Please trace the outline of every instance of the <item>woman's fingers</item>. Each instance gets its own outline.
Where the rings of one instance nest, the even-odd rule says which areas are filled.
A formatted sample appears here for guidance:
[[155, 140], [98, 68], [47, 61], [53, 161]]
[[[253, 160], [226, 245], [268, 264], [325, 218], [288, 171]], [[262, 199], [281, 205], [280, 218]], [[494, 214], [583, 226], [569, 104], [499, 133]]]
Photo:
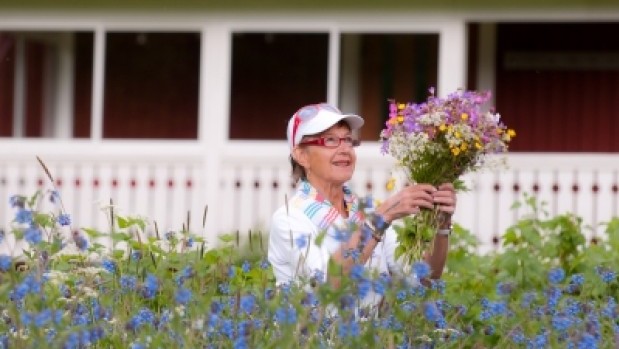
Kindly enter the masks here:
[[452, 184], [442, 184], [437, 191], [433, 193], [433, 199], [434, 203], [439, 205], [439, 210], [443, 212], [450, 213], [454, 213], [457, 200], [454, 188]]
[[428, 184], [416, 184], [407, 186], [391, 198], [386, 201], [381, 209], [377, 210], [383, 214], [387, 214], [389, 218], [395, 219], [418, 213], [422, 209], [433, 209], [437, 204], [439, 210], [446, 213], [451, 214], [455, 211], [456, 199], [455, 191], [453, 185], [449, 184], [442, 184], [437, 188]]

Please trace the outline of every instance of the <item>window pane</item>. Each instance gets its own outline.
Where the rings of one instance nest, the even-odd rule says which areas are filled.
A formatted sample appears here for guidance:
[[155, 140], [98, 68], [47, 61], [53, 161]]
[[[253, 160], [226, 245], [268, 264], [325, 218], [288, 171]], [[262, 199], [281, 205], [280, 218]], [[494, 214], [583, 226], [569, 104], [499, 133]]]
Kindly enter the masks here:
[[75, 138], [90, 138], [92, 102], [92, 86], [94, 37], [93, 33], [77, 33], [75, 37], [75, 75], [74, 82], [75, 86], [74, 113], [73, 134]]
[[13, 120], [14, 79], [15, 57], [15, 37], [10, 33], [0, 32], [0, 137], [8, 137], [12, 136]]
[[285, 139], [287, 122], [292, 114], [302, 105], [326, 101], [327, 94], [328, 34], [324, 33], [235, 33], [233, 37], [233, 50], [230, 115], [230, 127], [229, 134], [231, 139]]
[[388, 104], [390, 99], [421, 102], [426, 99], [429, 87], [436, 87], [438, 79], [438, 34], [363, 34], [351, 33], [342, 35], [341, 40], [340, 85], [340, 105], [342, 110], [357, 113], [363, 116], [366, 122], [361, 131], [361, 139], [365, 140], [376, 141], [388, 117]]
[[[22, 31], [20, 32], [0, 32], [0, 118], [3, 122], [0, 126], [0, 136], [33, 137], [89, 137], [91, 101], [93, 32], [32, 32]], [[87, 123], [85, 128], [80, 125]], [[72, 122], [73, 128], [69, 127]]]
[[106, 41], [105, 83], [103, 134], [105, 138], [153, 138], [176, 139], [197, 139], [198, 123], [198, 103], [200, 48], [200, 33], [148, 33], [108, 33]]

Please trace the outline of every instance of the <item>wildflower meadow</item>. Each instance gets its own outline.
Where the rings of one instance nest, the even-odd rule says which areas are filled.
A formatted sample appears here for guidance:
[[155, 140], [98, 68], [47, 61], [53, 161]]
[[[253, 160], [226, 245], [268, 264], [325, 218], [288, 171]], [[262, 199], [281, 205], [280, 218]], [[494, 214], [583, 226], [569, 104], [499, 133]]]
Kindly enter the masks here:
[[[502, 234], [502, 249], [481, 256], [475, 252], [477, 243], [473, 234], [457, 225], [452, 236], [447, 267], [442, 279], [412, 284], [388, 275], [370, 275], [358, 266], [335, 288], [318, 277], [288, 285], [276, 286], [271, 268], [266, 257], [266, 235], [256, 232], [220, 236], [217, 246], [186, 230], [142, 234], [147, 221], [143, 218], [116, 215], [112, 207], [105, 213], [111, 223], [108, 231], [72, 227], [70, 214], [62, 209], [62, 200], [57, 191], [51, 190], [28, 197], [12, 196], [10, 202], [14, 213], [11, 231], [1, 233], [0, 239], [14, 238], [29, 245], [21, 254], [0, 255], [0, 348], [444, 348], [616, 348], [619, 344], [617, 267], [619, 263], [619, 218], [604, 223], [605, 233], [592, 244], [585, 239], [586, 228], [580, 218], [569, 214], [550, 216], [544, 212], [544, 205], [531, 197], [523, 197], [519, 205], [530, 212]], [[370, 290], [384, 297], [376, 313], [365, 313], [358, 303]], [[430, 271], [426, 263], [416, 262], [411, 269], [415, 276], [424, 280]], [[39, 212], [40, 201], [53, 200], [54, 210]], [[318, 241], [294, 241], [299, 249]]]

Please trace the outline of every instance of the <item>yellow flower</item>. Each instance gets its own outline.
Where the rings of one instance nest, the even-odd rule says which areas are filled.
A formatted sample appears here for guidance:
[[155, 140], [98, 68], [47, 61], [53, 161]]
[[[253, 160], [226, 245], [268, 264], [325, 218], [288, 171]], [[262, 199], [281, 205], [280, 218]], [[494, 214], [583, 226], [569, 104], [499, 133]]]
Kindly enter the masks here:
[[461, 133], [457, 131], [454, 133], [455, 138], [460, 139], [461, 137]]
[[460, 153], [460, 149], [457, 147], [455, 147], [451, 149], [451, 151], [454, 156], [458, 156]]
[[387, 181], [386, 186], [386, 190], [388, 191], [392, 191], [394, 189], [395, 185], [395, 179], [396, 178], [392, 177]]
[[462, 143], [460, 147], [460, 148], [462, 151], [466, 151], [468, 148], [468, 147], [467, 143]]
[[400, 115], [398, 115], [397, 120], [398, 123], [403, 123], [404, 117]]
[[466, 121], [468, 118], [469, 117], [467, 113], [462, 113], [461, 115], [461, 119], [464, 121]]
[[443, 132], [447, 129], [447, 126], [445, 124], [441, 124], [439, 127], [439, 130]]
[[516, 134], [515, 130], [511, 129], [509, 129], [508, 128], [507, 133], [510, 137], [515, 137], [516, 135]]
[[399, 110], [403, 110], [405, 108], [405, 104], [401, 103], [399, 105], [398, 103], [398, 108]]
[[478, 142], [475, 142], [475, 148], [479, 150], [480, 149], [482, 149], [482, 145]]

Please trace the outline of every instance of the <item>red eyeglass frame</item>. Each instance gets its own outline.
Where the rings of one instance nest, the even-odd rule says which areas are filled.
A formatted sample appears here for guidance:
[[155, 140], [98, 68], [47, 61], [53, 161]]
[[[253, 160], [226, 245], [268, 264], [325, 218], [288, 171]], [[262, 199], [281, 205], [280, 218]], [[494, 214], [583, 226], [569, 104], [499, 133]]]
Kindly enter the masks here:
[[[341, 145], [343, 140], [350, 138], [352, 141], [351, 147], [356, 147], [360, 145], [360, 140], [353, 138], [355, 137], [347, 136], [343, 137], [329, 136], [322, 136], [315, 139], [300, 142], [299, 145], [316, 145], [325, 147], [330, 148], [337, 148]], [[329, 146], [325, 144], [325, 139], [328, 138], [338, 138], [339, 142], [337, 146]]]

